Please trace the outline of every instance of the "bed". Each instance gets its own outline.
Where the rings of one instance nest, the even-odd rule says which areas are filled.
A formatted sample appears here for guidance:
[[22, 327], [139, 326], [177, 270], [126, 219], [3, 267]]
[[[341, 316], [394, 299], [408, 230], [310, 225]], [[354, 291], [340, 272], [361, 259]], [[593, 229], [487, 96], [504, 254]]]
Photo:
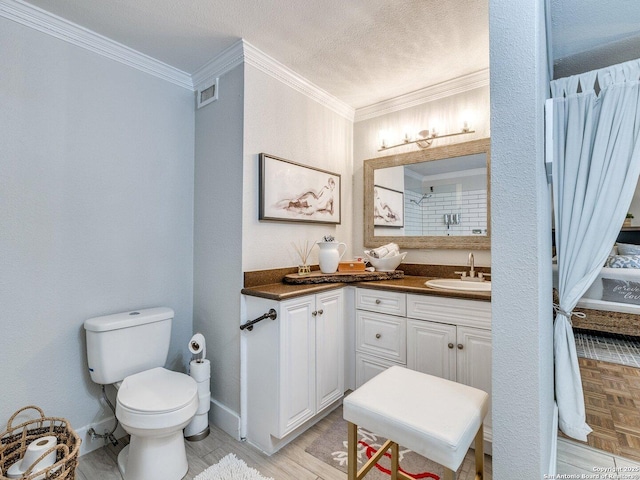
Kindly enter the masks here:
[[[576, 310], [586, 313], [586, 318], [572, 317], [573, 327], [604, 332], [636, 336], [640, 335], [640, 228], [621, 232], [615, 246], [596, 279], [577, 304]], [[554, 288], [557, 284], [557, 265], [554, 264]]]

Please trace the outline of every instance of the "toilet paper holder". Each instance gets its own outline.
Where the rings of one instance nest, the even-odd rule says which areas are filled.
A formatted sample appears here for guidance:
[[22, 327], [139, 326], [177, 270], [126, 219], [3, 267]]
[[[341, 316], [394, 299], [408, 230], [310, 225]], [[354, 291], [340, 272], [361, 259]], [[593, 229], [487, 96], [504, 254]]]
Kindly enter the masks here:
[[206, 356], [206, 344], [204, 336], [200, 333], [196, 333], [189, 342], [189, 351], [194, 355], [202, 354], [201, 357], [196, 361], [199, 363], [203, 362]]

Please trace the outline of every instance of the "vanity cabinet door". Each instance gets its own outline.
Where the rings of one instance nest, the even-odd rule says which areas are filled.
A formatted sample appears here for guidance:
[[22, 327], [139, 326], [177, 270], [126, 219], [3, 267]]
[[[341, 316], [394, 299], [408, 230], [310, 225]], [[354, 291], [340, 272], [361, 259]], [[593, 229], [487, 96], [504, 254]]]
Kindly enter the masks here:
[[278, 436], [281, 438], [315, 415], [315, 380], [316, 360], [315, 356], [316, 330], [315, 318], [312, 314], [315, 310], [315, 296], [310, 296], [281, 303], [280, 316], [279, 409]]
[[491, 395], [492, 391], [491, 386], [491, 362], [492, 354], [491, 331], [468, 327], [459, 326], [457, 329], [457, 343], [463, 348], [456, 348], [457, 352], [457, 382], [465, 384], [483, 390], [489, 394], [489, 412], [485, 420], [485, 424], [489, 433], [491, 430]]
[[343, 295], [342, 290], [336, 290], [316, 295], [315, 321], [316, 339], [316, 409], [318, 413], [343, 396], [344, 392], [344, 336], [343, 307]]
[[344, 392], [344, 353], [343, 294], [340, 289], [284, 302], [281, 307], [280, 362], [279, 438], [283, 437], [343, 396]]
[[455, 381], [457, 360], [456, 353], [456, 326], [419, 320], [407, 320], [407, 367], [411, 369], [439, 377]]

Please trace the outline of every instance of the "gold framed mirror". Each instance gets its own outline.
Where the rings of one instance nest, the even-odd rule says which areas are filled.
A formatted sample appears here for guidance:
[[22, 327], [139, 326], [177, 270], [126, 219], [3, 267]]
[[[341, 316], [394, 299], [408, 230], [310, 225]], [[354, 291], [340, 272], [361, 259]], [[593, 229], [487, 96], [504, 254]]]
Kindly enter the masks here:
[[376, 247], [393, 242], [404, 248], [490, 249], [490, 138], [365, 160], [363, 165], [364, 175], [364, 243], [367, 248]]

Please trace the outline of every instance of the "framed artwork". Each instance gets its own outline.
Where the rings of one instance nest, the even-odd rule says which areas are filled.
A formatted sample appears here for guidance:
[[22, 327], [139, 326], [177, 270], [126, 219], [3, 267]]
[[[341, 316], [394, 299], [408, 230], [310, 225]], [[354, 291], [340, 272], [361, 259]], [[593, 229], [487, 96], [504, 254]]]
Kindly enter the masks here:
[[333, 224], [341, 224], [341, 175], [335, 173], [303, 165], [263, 153], [259, 157], [259, 220], [265, 220]]
[[404, 194], [403, 192], [376, 185], [374, 185], [374, 226], [399, 227], [404, 227]]

